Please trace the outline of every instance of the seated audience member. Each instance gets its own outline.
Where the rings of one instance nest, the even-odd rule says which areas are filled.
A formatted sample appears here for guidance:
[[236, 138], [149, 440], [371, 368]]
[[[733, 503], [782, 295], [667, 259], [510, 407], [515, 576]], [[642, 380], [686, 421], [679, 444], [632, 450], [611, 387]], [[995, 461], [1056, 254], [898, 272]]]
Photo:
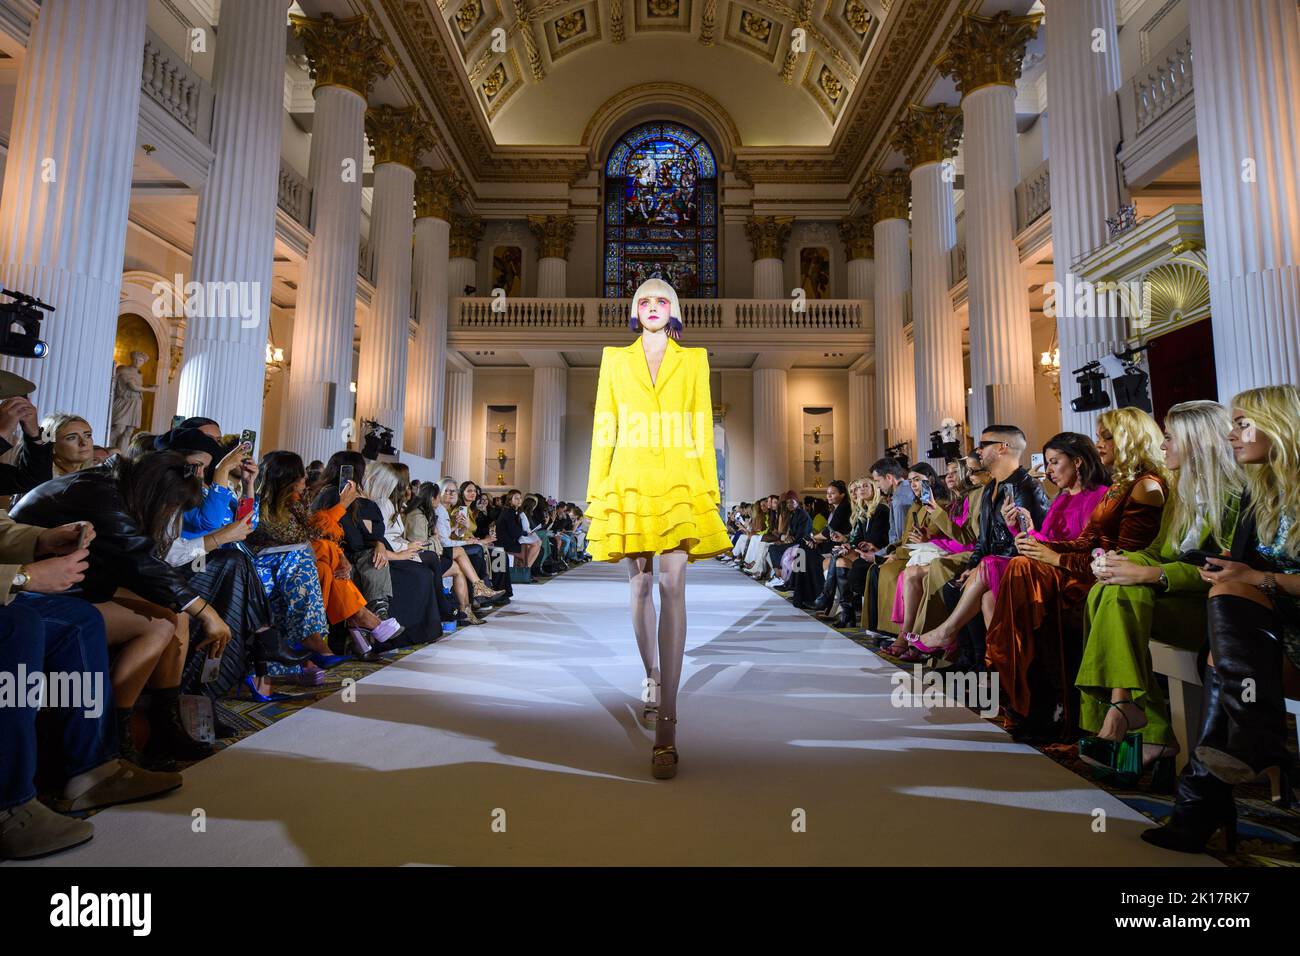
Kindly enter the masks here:
[[408, 554], [400, 560], [386, 540], [384, 516], [379, 505], [366, 496], [368, 470], [378, 463], [368, 461], [359, 452], [339, 451], [330, 457], [318, 483], [308, 492], [314, 512], [328, 511], [333, 514], [340, 503], [341, 474], [344, 467], [352, 468], [352, 479], [363, 491], [336, 521], [342, 535], [340, 543], [345, 556], [352, 566], [354, 582], [378, 617], [385, 619], [390, 616], [399, 620], [404, 628], [399, 644], [422, 644], [436, 641], [443, 633], [439, 596], [442, 584], [430, 574], [418, 554]]
[[[953, 607], [952, 613], [937, 627], [919, 636], [909, 636], [908, 641], [918, 654], [926, 656], [942, 653], [950, 659], [956, 659], [961, 651], [966, 651], [961, 665], [970, 669], [982, 669], [985, 654], [983, 622], [979, 620], [983, 596], [989, 588], [981, 569], [982, 559], [989, 555], [1013, 556], [1016, 552], [1015, 539], [1002, 513], [1003, 504], [1026, 509], [1034, 526], [1041, 525], [1048, 507], [1047, 496], [1039, 483], [1031, 477], [1021, 463], [1026, 446], [1025, 434], [1016, 426], [992, 425], [983, 431], [976, 452], [982, 469], [988, 472], [989, 480], [980, 496], [978, 533], [972, 550], [963, 560], [964, 568], [943, 587], [943, 601]], [[965, 636], [967, 646], [961, 649], [959, 633]]]
[[861, 605], [869, 567], [874, 566], [874, 554], [887, 545], [888, 526], [890, 515], [889, 508], [875, 483], [870, 478], [862, 477], [853, 480], [848, 486], [848, 497], [850, 501], [850, 530], [846, 538], [841, 558], [847, 561], [847, 570], [843, 580], [843, 592], [836, 591], [840, 614], [834, 619], [836, 628], [857, 627], [857, 608]]
[[[499, 592], [496, 598], [479, 597], [480, 604], [489, 605], [502, 605], [508, 603], [513, 592], [508, 573], [503, 569], [494, 569], [491, 562], [491, 553], [497, 546], [494, 523], [489, 521], [480, 503], [486, 504], [486, 497], [476, 482], [466, 481], [461, 483], [458, 490], [458, 507], [452, 518], [454, 531], [458, 526], [456, 514], [460, 516], [459, 528], [462, 534], [463, 550], [470, 558], [479, 577], [486, 582], [490, 582], [489, 588]], [[564, 521], [568, 522], [567, 511], [564, 511]]]
[[1207, 606], [1209, 654], [1204, 676], [1205, 714], [1197, 744], [1178, 781], [1174, 809], [1166, 825], [1143, 832], [1142, 839], [1165, 848], [1199, 853], [1217, 830], [1225, 828], [1229, 852], [1235, 850], [1235, 806], [1232, 786], [1264, 776], [1270, 780], [1273, 802], [1284, 809], [1293, 803], [1293, 759], [1289, 753], [1284, 690], [1300, 665], [1300, 485], [1296, 471], [1300, 456], [1300, 389], [1291, 384], [1249, 389], [1231, 399], [1232, 428], [1228, 436], [1237, 463], [1243, 468], [1245, 486], [1233, 534], [1230, 557], [1206, 561], [1199, 574], [1210, 586]]
[[299, 456], [290, 452], [274, 451], [262, 457], [255, 489], [258, 524], [245, 541], [275, 616], [291, 646], [308, 652], [308, 659], [300, 664], [284, 665], [273, 662], [269, 665], [271, 675], [295, 683], [316, 687], [324, 682], [324, 670], [342, 662], [345, 658], [333, 654], [328, 644], [329, 622], [312, 540], [320, 535], [302, 501], [306, 488], [305, 470]]
[[986, 663], [998, 671], [1004, 704], [1013, 724], [1012, 733], [1023, 739], [1077, 739], [1078, 704], [1074, 684], [1082, 644], [1072, 614], [1080, 608], [1096, 579], [1092, 569], [1094, 550], [1140, 550], [1152, 544], [1160, 525], [1169, 474], [1163, 464], [1162, 433], [1149, 414], [1133, 407], [1104, 411], [1097, 419], [1097, 448], [1102, 464], [1111, 471], [1111, 485], [1077, 538], [1048, 544], [1024, 533], [1015, 538], [1020, 555], [1008, 563], [999, 584], [999, 592], [987, 638]]
[[1126, 785], [1133, 785], [1143, 769], [1156, 767], [1158, 788], [1167, 793], [1174, 786], [1173, 757], [1177, 751], [1166, 693], [1153, 672], [1149, 644], [1152, 637], [1198, 652], [1204, 642], [1208, 585], [1201, 578], [1195, 565], [1178, 561], [1178, 556], [1193, 549], [1216, 553], [1230, 544], [1243, 480], [1226, 437], [1232, 426], [1227, 409], [1212, 401], [1193, 401], [1172, 406], [1164, 421], [1164, 464], [1171, 474], [1169, 497], [1155, 541], [1145, 549], [1129, 551], [1110, 550], [1094, 569], [1098, 583], [1090, 589], [1086, 603], [1085, 646], [1075, 682], [1080, 694], [1080, 728], [1095, 735], [1079, 742], [1080, 758], [1109, 772], [1124, 774]]
[[[895, 629], [892, 613], [898, 581], [908, 565], [915, 548], [929, 539], [932, 513], [940, 511], [948, 492], [944, 485], [942, 501], [939, 496], [939, 482], [933, 467], [921, 461], [907, 471], [907, 486], [912, 496], [912, 502], [906, 509], [901, 532], [888, 556], [872, 574], [867, 586], [874, 589], [875, 601], [868, 618], [868, 627], [879, 633], [892, 633]], [[922, 501], [923, 490], [931, 499], [931, 508]], [[882, 468], [892, 468], [893, 462], [891, 458], [880, 464]], [[880, 471], [882, 478], [887, 472]]]
[[[35, 389], [35, 384], [10, 372], [0, 372], [0, 456], [6, 455], [14, 448], [14, 441], [24, 442], [29, 431], [39, 437], [39, 414], [28, 397]], [[27, 490], [27, 478], [15, 464], [0, 463], [0, 496], [13, 496]]]
[[145, 432], [136, 432], [129, 441], [127, 448], [122, 450], [121, 455], [133, 461], [155, 450], [154, 443], [158, 436]]
[[446, 577], [461, 577], [461, 571], [454, 563], [451, 555], [441, 545], [432, 529], [436, 521], [436, 505], [440, 490], [438, 484], [431, 482], [421, 482], [415, 489], [413, 495], [406, 505], [403, 520], [404, 533], [407, 541], [421, 549], [421, 560], [435, 572], [440, 585], [435, 588], [444, 631], [455, 631], [458, 616], [458, 607], [456, 602], [440, 583]]
[[161, 759], [198, 759], [211, 753], [211, 747], [193, 740], [183, 726], [179, 705], [180, 684], [189, 641], [189, 621], [195, 621], [207, 635], [195, 647], [213, 657], [221, 657], [231, 633], [218, 613], [163, 556], [169, 550], [179, 513], [199, 500], [202, 484], [180, 452], [161, 452], [131, 462], [118, 456], [104, 466], [75, 472], [47, 482], [28, 492], [11, 513], [15, 521], [50, 528], [72, 521], [89, 521], [95, 529], [84, 580], [69, 593], [96, 605], [105, 622], [109, 646], [118, 648], [110, 670], [118, 715], [119, 746], [125, 758], [139, 764], [129, 721], [140, 693], [149, 686], [151, 731], [147, 751]]
[[771, 568], [768, 559], [768, 552], [772, 544], [779, 540], [776, 530], [779, 517], [779, 497], [773, 494], [755, 502], [751, 508], [750, 529], [750, 539], [743, 556], [740, 566], [741, 570], [757, 581], [764, 581], [769, 577]]
[[532, 542], [524, 540], [528, 534], [524, 527], [524, 518], [520, 510], [524, 501], [520, 489], [512, 489], [506, 493], [506, 502], [498, 514], [495, 526], [497, 543], [514, 559], [515, 567], [520, 568], [526, 580], [531, 580], [529, 570], [541, 547], [534, 534]]
[[851, 526], [851, 505], [846, 484], [842, 480], [836, 479], [827, 484], [824, 503], [828, 516], [820, 530], [815, 530], [811, 537], [814, 545], [809, 559], [818, 564], [822, 573], [823, 587], [808, 607], [830, 618], [839, 617], [839, 602], [837, 594], [844, 594], [850, 560], [844, 555]]
[[788, 581], [791, 575], [790, 564], [786, 560], [787, 551], [792, 555], [800, 550], [811, 533], [811, 517], [801, 505], [797, 492], [789, 490], [781, 497], [777, 531], [779, 540], [769, 548], [768, 557], [773, 570], [773, 576], [766, 584], [778, 590], [790, 590], [794, 586]]
[[[504, 592], [489, 587], [480, 577], [465, 550], [466, 544], [478, 544], [478, 539], [466, 535], [463, 521], [467, 512], [457, 508], [457, 503], [461, 496], [461, 487], [452, 479], [444, 478], [441, 487], [441, 497], [435, 509], [435, 520], [434, 531], [443, 549], [448, 552], [461, 571], [464, 579], [457, 584], [456, 596], [462, 611], [470, 622], [476, 624], [484, 622], [474, 612], [472, 598], [491, 600], [503, 596]], [[452, 509], [457, 509], [462, 516], [461, 523], [453, 525], [450, 513]]]
[[[120, 757], [112, 725], [116, 716], [109, 695], [108, 646], [103, 619], [90, 603], [64, 594], [84, 580], [89, 551], [77, 550], [83, 528], [75, 523], [46, 529], [18, 524], [0, 511], [0, 580], [8, 584], [0, 593], [0, 673], [15, 674], [21, 666], [31, 673], [80, 673], [97, 682], [99, 701], [83, 700], [81, 707], [44, 705], [51, 738], [59, 740], [58, 757], [63, 788], [53, 805], [64, 813], [81, 812], [156, 796], [182, 786], [181, 774], [150, 772]], [[60, 815], [37, 799], [35, 782], [38, 758], [37, 708], [26, 706], [26, 696], [19, 694], [15, 705], [0, 708], [0, 859], [33, 859], [81, 845], [93, 837], [92, 822]], [[0, 372], [0, 385], [8, 374]]]
[[[95, 467], [93, 431], [89, 423], [80, 417], [69, 413], [54, 413], [43, 418], [34, 434], [28, 429], [35, 409], [21, 418], [24, 438], [18, 448], [16, 464], [26, 491], [53, 478]], [[43, 440], [41, 436], [50, 436], [50, 441]]]

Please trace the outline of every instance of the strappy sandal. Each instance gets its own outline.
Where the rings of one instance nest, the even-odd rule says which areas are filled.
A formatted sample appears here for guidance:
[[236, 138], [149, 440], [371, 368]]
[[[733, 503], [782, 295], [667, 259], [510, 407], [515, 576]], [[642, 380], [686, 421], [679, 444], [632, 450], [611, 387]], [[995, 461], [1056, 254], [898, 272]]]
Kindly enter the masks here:
[[[1138, 731], [1130, 731], [1131, 722], [1124, 710], [1124, 704], [1138, 705], [1131, 701], [1111, 701], [1108, 706], [1117, 710], [1125, 725], [1125, 735], [1119, 742], [1094, 736], [1081, 739], [1078, 744], [1079, 758], [1104, 776], [1117, 776], [1126, 781], [1135, 782], [1141, 775], [1143, 768], [1143, 756], [1142, 737]], [[1138, 728], [1146, 725], [1145, 721]]]
[[[652, 775], [657, 779], [669, 779], [675, 776], [679, 757], [675, 745], [653, 746], [652, 753]], [[659, 721], [677, 723], [677, 718], [673, 717], [659, 716]], [[671, 762], [659, 759], [671, 756]]]

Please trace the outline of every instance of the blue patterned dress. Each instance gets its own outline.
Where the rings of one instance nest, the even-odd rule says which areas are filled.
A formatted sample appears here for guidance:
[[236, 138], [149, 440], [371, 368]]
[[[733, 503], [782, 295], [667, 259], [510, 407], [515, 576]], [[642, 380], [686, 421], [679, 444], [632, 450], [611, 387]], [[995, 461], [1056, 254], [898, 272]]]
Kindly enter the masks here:
[[[253, 558], [255, 569], [270, 602], [275, 620], [290, 645], [299, 649], [305, 640], [312, 635], [327, 636], [330, 630], [319, 579], [314, 553], [309, 542], [310, 537], [305, 514], [298, 510], [286, 525], [280, 526], [263, 519], [258, 529], [248, 540], [253, 547], [272, 547], [302, 543], [301, 549], [256, 553]], [[300, 672], [302, 667], [286, 665], [272, 661], [268, 663], [268, 673], [281, 676]]]

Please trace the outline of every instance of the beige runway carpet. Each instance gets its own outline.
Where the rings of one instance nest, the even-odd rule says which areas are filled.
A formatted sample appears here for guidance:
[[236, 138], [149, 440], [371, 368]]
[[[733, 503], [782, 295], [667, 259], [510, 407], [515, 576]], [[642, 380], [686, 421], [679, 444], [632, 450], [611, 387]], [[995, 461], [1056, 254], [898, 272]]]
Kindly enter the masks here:
[[160, 800], [107, 810], [92, 818], [97, 836], [85, 847], [44, 860], [45, 865], [662, 865], [1214, 865], [1213, 860], [1161, 851], [1137, 839], [1147, 819], [962, 707], [894, 707], [889, 665], [735, 571], [708, 560], [687, 570], [689, 632], [679, 713], [680, 773], [669, 782], [649, 776], [651, 737], [636, 721], [642, 672], [627, 611], [627, 579], [621, 567], [589, 563], [541, 585], [517, 585], [515, 600], [481, 627], [467, 628], [360, 681], [351, 700], [340, 694], [276, 723], [188, 770], [184, 788]]

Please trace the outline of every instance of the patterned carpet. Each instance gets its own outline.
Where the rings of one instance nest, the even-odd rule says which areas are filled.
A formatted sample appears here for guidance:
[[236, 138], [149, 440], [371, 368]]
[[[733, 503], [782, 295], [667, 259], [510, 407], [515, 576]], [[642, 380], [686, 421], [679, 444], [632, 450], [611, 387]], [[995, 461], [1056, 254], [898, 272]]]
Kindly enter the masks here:
[[[1238, 834], [1237, 853], [1231, 854], [1226, 851], [1221, 833], [1210, 843], [1210, 853], [1226, 865], [1300, 867], [1300, 805], [1284, 811], [1271, 804], [1268, 784], [1262, 783], [1237, 786]], [[1151, 792], [1149, 774], [1139, 781], [1137, 788], [1123, 788], [1097, 775], [1093, 768], [1079, 758], [1077, 746], [1072, 744], [1035, 745], [1038, 750], [1068, 769], [1108, 792], [1158, 824], [1168, 816], [1173, 806], [1173, 796]], [[904, 669], [913, 667], [879, 650], [869, 633], [860, 628], [844, 629], [834, 628], [838, 633]], [[1289, 733], [1288, 739], [1294, 755], [1296, 741], [1294, 718], [1288, 715]], [[1005, 728], [1005, 720], [1000, 716], [991, 719]], [[790, 592], [776, 592], [790, 599]]]

